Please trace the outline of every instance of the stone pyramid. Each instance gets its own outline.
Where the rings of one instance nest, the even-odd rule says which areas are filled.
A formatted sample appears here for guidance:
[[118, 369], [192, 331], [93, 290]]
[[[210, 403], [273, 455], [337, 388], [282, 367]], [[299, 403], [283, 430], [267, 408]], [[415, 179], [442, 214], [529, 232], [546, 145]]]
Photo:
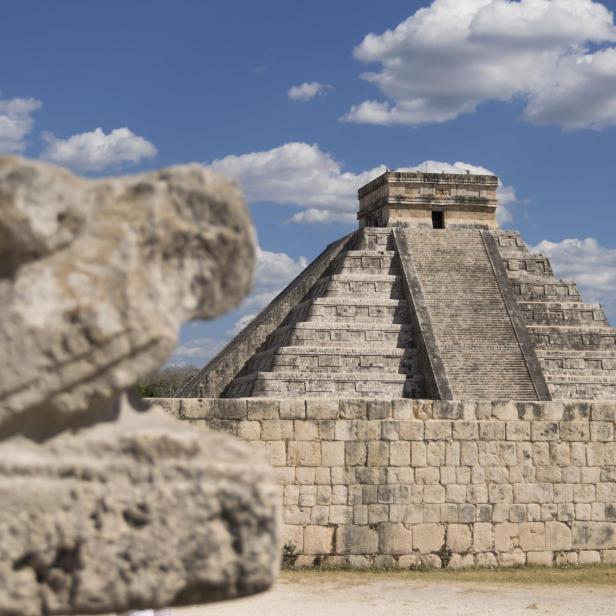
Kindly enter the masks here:
[[616, 398], [616, 330], [610, 326], [600, 305], [583, 302], [574, 282], [556, 279], [546, 256], [530, 253], [517, 232], [499, 229], [496, 220], [498, 177], [482, 175], [387, 172], [359, 190], [359, 230], [330, 245], [182, 390], [181, 397], [401, 397], [443, 399], [501, 399], [528, 400]]

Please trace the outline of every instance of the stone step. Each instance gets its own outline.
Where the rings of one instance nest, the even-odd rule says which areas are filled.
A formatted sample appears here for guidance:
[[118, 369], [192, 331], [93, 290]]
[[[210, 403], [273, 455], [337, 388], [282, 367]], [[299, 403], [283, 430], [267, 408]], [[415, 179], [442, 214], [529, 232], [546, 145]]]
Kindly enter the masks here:
[[399, 274], [399, 268], [394, 251], [386, 250], [348, 250], [341, 254], [332, 265], [331, 269], [332, 273], [345, 273], [349, 272], [353, 273], [390, 274]]
[[506, 253], [502, 255], [502, 260], [506, 270], [509, 272], [523, 272], [542, 277], [542, 276], [553, 277], [553, 272], [548, 258], [539, 254], [508, 255]]
[[272, 372], [296, 370], [306, 372], [323, 371], [348, 373], [353, 371], [362, 372], [372, 372], [380, 370], [390, 373], [410, 374], [417, 370], [416, 361], [416, 355], [414, 351], [389, 346], [371, 345], [364, 345], [360, 347], [331, 347], [327, 348], [303, 346], [289, 346], [274, 348], [255, 354], [246, 367], [246, 373], [264, 371]]
[[560, 301], [520, 301], [519, 305], [527, 323], [541, 325], [593, 325], [609, 327], [606, 316], [600, 305], [580, 302]]
[[418, 397], [419, 382], [404, 375], [375, 373], [329, 373], [289, 371], [291, 372], [259, 372], [234, 379], [225, 395], [229, 397], [328, 397], [338, 395], [363, 398]]
[[567, 370], [549, 371], [545, 371], [545, 376], [548, 383], [559, 384], [561, 383], [566, 384], [572, 383], [587, 384], [599, 384], [616, 385], [616, 371], [590, 370]]
[[312, 298], [299, 303], [289, 314], [286, 322], [307, 321], [314, 319], [330, 320], [334, 322], [374, 322], [401, 323], [408, 320], [408, 307], [405, 300], [398, 299], [382, 298], [378, 296], [368, 295], [368, 297], [359, 296], [339, 297], [324, 297]]
[[616, 384], [594, 383], [584, 383], [571, 382], [567, 383], [548, 383], [548, 387], [553, 400], [612, 400], [616, 399]]
[[450, 386], [456, 399], [485, 398], [537, 399], [537, 395], [507, 309], [481, 234], [478, 230], [446, 230], [437, 232], [410, 231], [408, 235], [411, 253], [431, 319], [434, 332]]
[[602, 349], [598, 351], [588, 349], [577, 351], [569, 349], [560, 351], [547, 350], [541, 349], [537, 351], [537, 356], [547, 371], [570, 370], [599, 370], [616, 371], [616, 348], [611, 351], [606, 349]]
[[350, 295], [368, 295], [373, 296], [378, 295], [385, 298], [399, 299], [403, 297], [401, 285], [401, 276], [384, 274], [334, 274], [322, 277], [316, 282], [309, 295], [311, 297], [334, 297]]
[[497, 243], [501, 252], [507, 251], [516, 252], [528, 252], [527, 246], [517, 231], [505, 230], [496, 229], [498, 230], [492, 230], [491, 233]]
[[387, 249], [392, 250], [394, 245], [392, 230], [388, 228], [366, 227], [358, 232], [353, 248], [361, 250]]
[[391, 324], [376, 322], [354, 322], [350, 323], [336, 322], [316, 319], [308, 322], [299, 322], [279, 327], [268, 339], [268, 344], [275, 345], [321, 345], [325, 349], [328, 345], [343, 346], [355, 346], [363, 344], [389, 344], [400, 347], [413, 346], [413, 333], [410, 324]]
[[574, 281], [552, 279], [530, 275], [523, 275], [517, 273], [509, 277], [510, 284], [515, 295], [519, 297], [521, 301], [559, 300], [570, 301], [581, 301], [581, 296]]
[[546, 325], [528, 325], [527, 327], [533, 343], [537, 349], [553, 348], [564, 350], [582, 350], [591, 348], [598, 349], [616, 349], [616, 332], [613, 328], [597, 326], [568, 326], [562, 325], [558, 326]]

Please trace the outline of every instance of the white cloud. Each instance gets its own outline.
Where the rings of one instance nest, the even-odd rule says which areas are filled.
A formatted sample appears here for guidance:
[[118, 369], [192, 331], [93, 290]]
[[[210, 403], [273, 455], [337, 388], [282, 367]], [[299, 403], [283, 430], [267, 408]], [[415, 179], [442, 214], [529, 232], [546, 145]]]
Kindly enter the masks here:
[[351, 224], [357, 221], [356, 214], [350, 212], [346, 213], [342, 212], [333, 212], [326, 210], [321, 210], [313, 208], [309, 208], [309, 209], [299, 212], [290, 217], [286, 222], [290, 222], [303, 224], [322, 223], [329, 223], [340, 222], [348, 224]]
[[137, 163], [144, 159], [155, 157], [158, 151], [155, 146], [144, 138], [137, 135], [127, 128], [117, 128], [106, 134], [101, 128], [97, 128], [93, 131], [76, 134], [66, 139], [58, 138], [49, 133], [43, 134], [47, 145], [41, 157], [52, 162], [80, 171], [100, 171], [110, 167], [114, 167], [127, 163]]
[[301, 84], [293, 86], [287, 91], [288, 98], [294, 101], [306, 102], [321, 94], [323, 94], [332, 87], [330, 85], [318, 82], [305, 82]]
[[536, 246], [532, 250], [545, 254], [550, 260], [556, 275], [563, 278], [572, 279], [576, 281], [583, 295], [584, 300], [602, 303], [606, 311], [612, 315], [612, 321], [616, 316], [616, 248], [609, 248], [602, 246], [593, 237], [584, 239], [565, 239], [560, 242], [542, 241]]
[[[305, 208], [301, 222], [317, 222], [320, 215], [322, 218], [346, 215], [349, 220], [349, 214], [354, 215], [357, 209], [357, 189], [384, 172], [387, 168], [382, 165], [357, 174], [342, 171], [342, 165], [329, 154], [324, 152], [316, 145], [298, 142], [292, 142], [269, 150], [249, 153], [241, 155], [230, 155], [212, 162], [209, 166], [214, 170], [233, 178], [239, 182], [248, 200], [252, 202], [268, 202]], [[327, 214], [314, 214], [318, 211]]]
[[[323, 151], [316, 144], [288, 143], [270, 150], [229, 156], [216, 160], [209, 165], [212, 169], [235, 179], [242, 187], [248, 200], [252, 202], [270, 202], [302, 208], [286, 221], [306, 224], [340, 222], [351, 224], [355, 223], [358, 205], [357, 189], [388, 170], [384, 164], [359, 173], [343, 172], [341, 163]], [[399, 169], [401, 171], [424, 171], [427, 163], [429, 172], [465, 173], [469, 169], [471, 173], [494, 174], [484, 167], [461, 162], [450, 163], [434, 161], [425, 161], [417, 166]], [[501, 225], [512, 221], [512, 212], [506, 207], [516, 202], [514, 188], [501, 184], [498, 191], [500, 206], [497, 211], [497, 219]]]
[[387, 100], [368, 100], [353, 106], [343, 119], [359, 123], [416, 125], [426, 123], [443, 122], [473, 111], [484, 101], [525, 102], [523, 115], [526, 120], [539, 124], [558, 124], [566, 129], [599, 128], [616, 125], [616, 47], [610, 46], [616, 39], [612, 13], [599, 3], [587, 0], [435, 0], [427, 7], [419, 10], [393, 29], [380, 34], [368, 34], [354, 52], [356, 60], [381, 64], [380, 70], [363, 74], [363, 78], [378, 87]]
[[207, 337], [196, 338], [178, 346], [169, 362], [174, 364], [181, 363], [204, 363], [213, 357], [224, 346], [224, 342], [218, 339]]
[[257, 263], [254, 286], [258, 290], [263, 290], [271, 288], [280, 288], [282, 284], [288, 282], [302, 271], [308, 264], [307, 258], [301, 256], [297, 260], [285, 253], [277, 253], [264, 250], [260, 247], [257, 247]]
[[14, 98], [8, 99], [0, 100], [0, 153], [18, 153], [23, 152], [26, 146], [25, 139], [32, 130], [34, 122], [32, 114], [42, 106], [41, 102], [32, 98]]

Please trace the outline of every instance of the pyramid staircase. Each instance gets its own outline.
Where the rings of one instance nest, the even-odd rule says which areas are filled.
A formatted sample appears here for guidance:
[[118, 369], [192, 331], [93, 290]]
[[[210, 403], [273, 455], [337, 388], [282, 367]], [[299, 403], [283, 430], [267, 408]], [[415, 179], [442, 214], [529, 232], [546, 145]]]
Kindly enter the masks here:
[[497, 241], [506, 272], [524, 318], [536, 354], [543, 369], [544, 376], [553, 399], [616, 399], [616, 330], [610, 326], [600, 305], [583, 302], [575, 282], [555, 279], [548, 259], [544, 255], [530, 253], [518, 232], [500, 230], [491, 232]]
[[514, 326], [486, 248], [481, 230], [476, 229], [428, 230], [408, 230], [408, 243], [431, 320], [439, 352], [445, 368], [454, 399], [482, 398], [493, 399], [537, 400], [538, 396]]
[[397, 226], [393, 227], [365, 227], [327, 247], [272, 303], [183, 388], [179, 396], [302, 398], [306, 397], [478, 399], [545, 400], [550, 399], [616, 399], [616, 330], [610, 326], [600, 305], [583, 302], [574, 282], [556, 279], [546, 256], [530, 253], [517, 232], [476, 228], [439, 229]]
[[224, 397], [272, 396], [294, 397], [343, 395], [353, 397], [422, 397], [424, 390], [423, 378], [417, 364], [416, 348], [409, 319], [409, 309], [401, 287], [400, 264], [394, 249], [391, 229], [367, 228], [357, 232], [346, 249], [340, 252], [306, 295], [267, 338], [223, 392]]

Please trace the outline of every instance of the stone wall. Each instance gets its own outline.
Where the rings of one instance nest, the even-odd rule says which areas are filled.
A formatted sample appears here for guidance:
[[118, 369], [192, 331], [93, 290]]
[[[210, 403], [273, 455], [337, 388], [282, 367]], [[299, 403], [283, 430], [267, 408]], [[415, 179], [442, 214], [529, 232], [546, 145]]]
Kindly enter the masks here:
[[460, 402], [415, 400], [235, 399], [176, 399], [162, 401], [167, 410], [184, 419], [233, 434], [263, 451], [274, 466], [284, 499], [285, 542], [297, 546], [297, 566], [456, 567], [538, 564], [616, 563], [616, 443], [614, 439], [616, 401], [584, 402], [520, 402], [496, 401]]

